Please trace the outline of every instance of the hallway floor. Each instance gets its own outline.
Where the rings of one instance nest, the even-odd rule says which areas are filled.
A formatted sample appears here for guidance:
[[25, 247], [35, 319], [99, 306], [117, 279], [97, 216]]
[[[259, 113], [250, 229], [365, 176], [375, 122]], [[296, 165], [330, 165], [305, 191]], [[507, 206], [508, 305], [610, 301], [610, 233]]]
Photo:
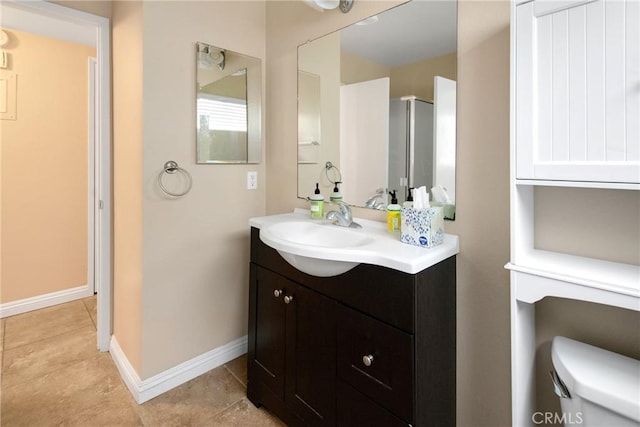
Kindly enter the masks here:
[[0, 326], [1, 392], [0, 425], [4, 427], [21, 426], [37, 427], [44, 426], [148, 426], [283, 426], [281, 422], [264, 410], [255, 408], [246, 398], [246, 357], [243, 356], [198, 377], [141, 405], [137, 405], [122, 381], [109, 353], [99, 353], [96, 348], [96, 297], [92, 297], [2, 319]]

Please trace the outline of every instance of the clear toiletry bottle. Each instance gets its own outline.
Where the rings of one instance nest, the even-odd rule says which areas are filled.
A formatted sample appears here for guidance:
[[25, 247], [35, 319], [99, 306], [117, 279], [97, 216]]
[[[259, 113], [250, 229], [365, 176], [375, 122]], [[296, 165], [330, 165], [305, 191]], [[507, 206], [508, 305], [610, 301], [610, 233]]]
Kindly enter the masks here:
[[320, 192], [319, 187], [319, 183], [316, 183], [316, 188], [313, 195], [310, 198], [311, 203], [310, 207], [311, 219], [323, 219], [324, 211], [324, 196]]
[[330, 196], [330, 201], [333, 202], [342, 201], [343, 198], [338, 186], [342, 183], [340, 181], [336, 181], [334, 185], [333, 193]]
[[394, 232], [401, 231], [401, 207], [398, 203], [396, 192], [398, 190], [394, 190], [388, 194], [391, 195], [391, 203], [387, 207], [387, 221], [388, 231]]

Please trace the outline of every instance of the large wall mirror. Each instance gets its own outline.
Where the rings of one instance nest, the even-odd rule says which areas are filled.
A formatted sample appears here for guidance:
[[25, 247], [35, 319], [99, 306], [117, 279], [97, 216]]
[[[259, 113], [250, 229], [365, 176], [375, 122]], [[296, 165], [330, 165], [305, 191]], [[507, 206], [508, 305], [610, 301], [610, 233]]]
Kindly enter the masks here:
[[259, 163], [261, 158], [261, 60], [255, 58], [203, 43], [196, 43], [197, 92], [196, 119], [196, 143], [197, 163], [206, 164], [235, 163]]
[[439, 187], [437, 204], [445, 205], [445, 218], [453, 219], [455, 214], [456, 92], [457, 66], [456, 38], [457, 30], [457, 5], [455, 1], [424, 1], [414, 0], [302, 45], [298, 49], [298, 197], [310, 196], [318, 181], [326, 200], [339, 180], [343, 199], [350, 205], [384, 210], [389, 202], [388, 192], [396, 189], [400, 204], [406, 199], [410, 187]]

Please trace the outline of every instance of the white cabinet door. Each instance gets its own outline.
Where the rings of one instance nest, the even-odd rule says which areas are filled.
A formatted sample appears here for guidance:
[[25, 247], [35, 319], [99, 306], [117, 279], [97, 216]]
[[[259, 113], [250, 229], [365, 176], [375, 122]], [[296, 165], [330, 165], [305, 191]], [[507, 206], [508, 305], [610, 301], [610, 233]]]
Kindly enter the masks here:
[[520, 180], [540, 180], [621, 183], [640, 183], [640, 2], [636, 0], [557, 1], [537, 0], [516, 6], [515, 83], [516, 178]]

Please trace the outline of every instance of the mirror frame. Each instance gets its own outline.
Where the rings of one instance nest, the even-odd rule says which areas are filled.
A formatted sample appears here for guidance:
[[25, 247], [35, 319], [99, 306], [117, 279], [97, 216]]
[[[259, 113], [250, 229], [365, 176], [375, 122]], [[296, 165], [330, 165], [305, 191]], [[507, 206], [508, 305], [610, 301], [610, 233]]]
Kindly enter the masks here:
[[[243, 54], [202, 42], [195, 42], [195, 72], [196, 76], [195, 99], [196, 116], [195, 121], [196, 164], [257, 164], [261, 162], [262, 156], [262, 63], [261, 59]], [[199, 80], [201, 67], [200, 62], [203, 53], [209, 54], [209, 48], [222, 55], [213, 59], [211, 66], [219, 69], [221, 75], [218, 79], [210, 81], [207, 85], [226, 78], [236, 73], [244, 73], [245, 79], [246, 101], [246, 120], [247, 124], [246, 139], [246, 155], [244, 159], [221, 159], [209, 158], [203, 161], [200, 157], [200, 147], [202, 143], [199, 138], [200, 130], [198, 126], [200, 116], [198, 106], [201, 92]]]

